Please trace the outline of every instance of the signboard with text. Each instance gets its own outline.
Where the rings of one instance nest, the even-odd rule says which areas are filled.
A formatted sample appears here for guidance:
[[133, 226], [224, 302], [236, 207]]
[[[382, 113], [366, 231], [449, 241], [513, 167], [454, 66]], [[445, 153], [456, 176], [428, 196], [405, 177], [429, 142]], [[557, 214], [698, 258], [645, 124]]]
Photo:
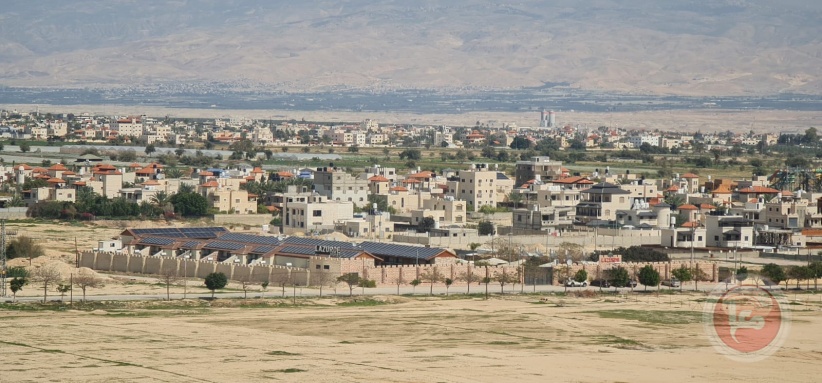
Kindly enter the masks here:
[[601, 255], [599, 258], [599, 262], [602, 263], [620, 263], [622, 262], [622, 258], [621, 254], [615, 254], [613, 255]]
[[315, 254], [320, 255], [339, 256], [340, 254], [340, 247], [338, 246], [332, 246], [316, 245], [315, 252]]

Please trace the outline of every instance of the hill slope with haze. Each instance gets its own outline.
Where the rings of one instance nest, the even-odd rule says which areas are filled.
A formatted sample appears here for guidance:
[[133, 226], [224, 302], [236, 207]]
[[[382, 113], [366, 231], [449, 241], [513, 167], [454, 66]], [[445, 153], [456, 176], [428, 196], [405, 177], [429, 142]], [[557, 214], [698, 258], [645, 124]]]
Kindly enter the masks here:
[[760, 95], [780, 93], [822, 94], [822, 2], [791, 0], [776, 2], [767, 0], [667, 1], [615, 0], [571, 1], [522, 0], [518, 1], [455, 0], [385, 1], [361, 0], [335, 1], [204, 1], [51, 0], [35, 1], [8, 1], [0, 12], [0, 85], [65, 87], [122, 86], [182, 82], [215, 82], [273, 90], [301, 92], [358, 89], [381, 91], [397, 89], [507, 89], [561, 83], [585, 89], [634, 93], [692, 95]]

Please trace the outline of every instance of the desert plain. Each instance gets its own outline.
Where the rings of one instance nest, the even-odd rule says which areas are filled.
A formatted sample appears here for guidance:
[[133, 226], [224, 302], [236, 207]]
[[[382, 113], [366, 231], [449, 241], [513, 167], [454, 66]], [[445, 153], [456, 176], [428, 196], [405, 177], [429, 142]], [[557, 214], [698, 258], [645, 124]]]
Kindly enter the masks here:
[[[212, 301], [201, 299], [178, 299], [183, 289], [178, 283], [170, 289], [174, 301], [159, 301], [166, 289], [156, 278], [101, 274], [106, 286], [88, 291], [90, 295], [153, 295], [155, 300], [80, 302], [80, 290], [74, 289], [73, 304], [49, 302], [46, 306], [31, 302], [43, 293], [37, 284], [27, 285], [17, 298], [28, 298], [29, 303], [0, 303], [0, 382], [505, 382], [639, 382], [680, 381], [811, 382], [822, 373], [822, 332], [822, 294], [810, 292], [787, 294], [792, 322], [785, 343], [770, 357], [751, 363], [732, 361], [715, 350], [703, 328], [704, 292], [607, 292], [519, 294], [492, 295], [487, 301], [483, 296], [461, 294], [425, 296], [426, 286], [417, 287], [415, 296], [371, 295], [347, 297], [347, 289], [325, 290], [325, 297], [283, 297], [277, 287], [270, 287], [261, 300], [259, 286], [249, 291], [249, 299], [238, 298], [239, 285], [229, 284], [231, 293]], [[32, 260], [33, 265], [62, 261], [68, 269], [74, 248], [89, 249], [98, 239], [116, 236], [123, 227], [150, 225], [146, 222], [42, 223], [21, 221], [7, 224], [7, 230], [37, 238], [46, 248], [46, 256]], [[202, 284], [192, 280], [187, 287], [189, 293], [207, 293]], [[28, 265], [28, 259], [13, 259], [9, 265]], [[52, 289], [48, 300], [60, 298]]]
[[592, 297], [523, 295], [483, 299], [479, 297], [393, 297], [301, 299], [296, 306], [275, 298], [225, 301], [142, 302], [98, 304], [94, 309], [80, 305], [73, 309], [34, 311], [0, 309], [3, 336], [0, 340], [0, 380], [19, 382], [279, 382], [546, 382], [636, 382], [681, 381], [810, 382], [822, 373], [822, 334], [815, 330], [822, 324], [820, 297], [803, 296], [794, 304], [791, 331], [783, 347], [773, 355], [756, 363], [736, 362], [716, 353], [703, 331], [700, 294], [685, 293], [680, 295], [607, 295]]

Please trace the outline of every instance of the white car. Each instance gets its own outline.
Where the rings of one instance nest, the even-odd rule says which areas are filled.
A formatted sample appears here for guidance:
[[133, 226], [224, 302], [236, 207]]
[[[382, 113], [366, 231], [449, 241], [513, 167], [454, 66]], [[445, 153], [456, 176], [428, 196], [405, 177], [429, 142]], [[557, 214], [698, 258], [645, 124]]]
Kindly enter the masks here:
[[681, 286], [681, 282], [678, 279], [674, 278], [670, 278], [672, 279], [662, 281], [661, 285], [672, 287], [672, 288], [679, 287]]
[[568, 279], [565, 284], [566, 287], [587, 287], [588, 285], [587, 281], [579, 282], [573, 279]]

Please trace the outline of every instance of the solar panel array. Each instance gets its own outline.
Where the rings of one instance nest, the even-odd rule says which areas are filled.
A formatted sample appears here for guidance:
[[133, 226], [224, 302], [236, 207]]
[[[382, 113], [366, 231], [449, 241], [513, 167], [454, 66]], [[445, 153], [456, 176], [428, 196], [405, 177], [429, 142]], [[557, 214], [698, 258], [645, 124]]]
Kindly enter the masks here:
[[143, 238], [137, 243], [141, 244], [150, 245], [158, 245], [163, 246], [171, 244], [175, 242], [174, 239], [170, 238], [158, 237], [145, 237], [147, 238]]
[[[311, 247], [299, 246], [284, 246], [279, 249], [278, 253], [292, 254], [307, 255], [311, 256], [315, 255], [315, 248]], [[339, 258], [351, 258], [356, 256], [363, 251], [356, 249], [350, 248], [348, 249], [341, 249], [340, 253]]]
[[227, 233], [220, 236], [220, 240], [224, 240], [257, 244], [266, 245], [277, 245], [281, 242], [277, 237], [273, 237], [236, 233]]
[[221, 233], [229, 231], [223, 227], [201, 227], [199, 228], [158, 228], [136, 229], [131, 229], [131, 232], [139, 236], [156, 236], [180, 238], [196, 238], [205, 239], [216, 238]]
[[222, 250], [236, 251], [242, 249], [246, 246], [245, 245], [237, 243], [230, 242], [216, 241], [211, 241], [206, 244], [203, 248]]
[[257, 254], [265, 254], [270, 252], [276, 249], [276, 246], [258, 246], [253, 249], [250, 253]]
[[200, 241], [190, 241], [183, 243], [181, 246], [181, 248], [192, 249], [199, 245], [202, 242]]
[[340, 247], [341, 249], [350, 248], [356, 248], [355, 244], [347, 242], [326, 240], [311, 238], [293, 237], [289, 237], [283, 240], [283, 244], [291, 244], [309, 246], [315, 246], [320, 245], [325, 246]]
[[202, 227], [198, 228], [183, 228], [179, 229], [182, 234], [187, 237], [192, 238], [213, 238], [217, 237], [221, 233], [227, 233], [228, 229], [221, 227]]
[[359, 247], [364, 250], [378, 257], [383, 258], [387, 256], [416, 259], [427, 259], [437, 255], [446, 250], [439, 248], [435, 248], [412, 246], [373, 242], [362, 242]]

